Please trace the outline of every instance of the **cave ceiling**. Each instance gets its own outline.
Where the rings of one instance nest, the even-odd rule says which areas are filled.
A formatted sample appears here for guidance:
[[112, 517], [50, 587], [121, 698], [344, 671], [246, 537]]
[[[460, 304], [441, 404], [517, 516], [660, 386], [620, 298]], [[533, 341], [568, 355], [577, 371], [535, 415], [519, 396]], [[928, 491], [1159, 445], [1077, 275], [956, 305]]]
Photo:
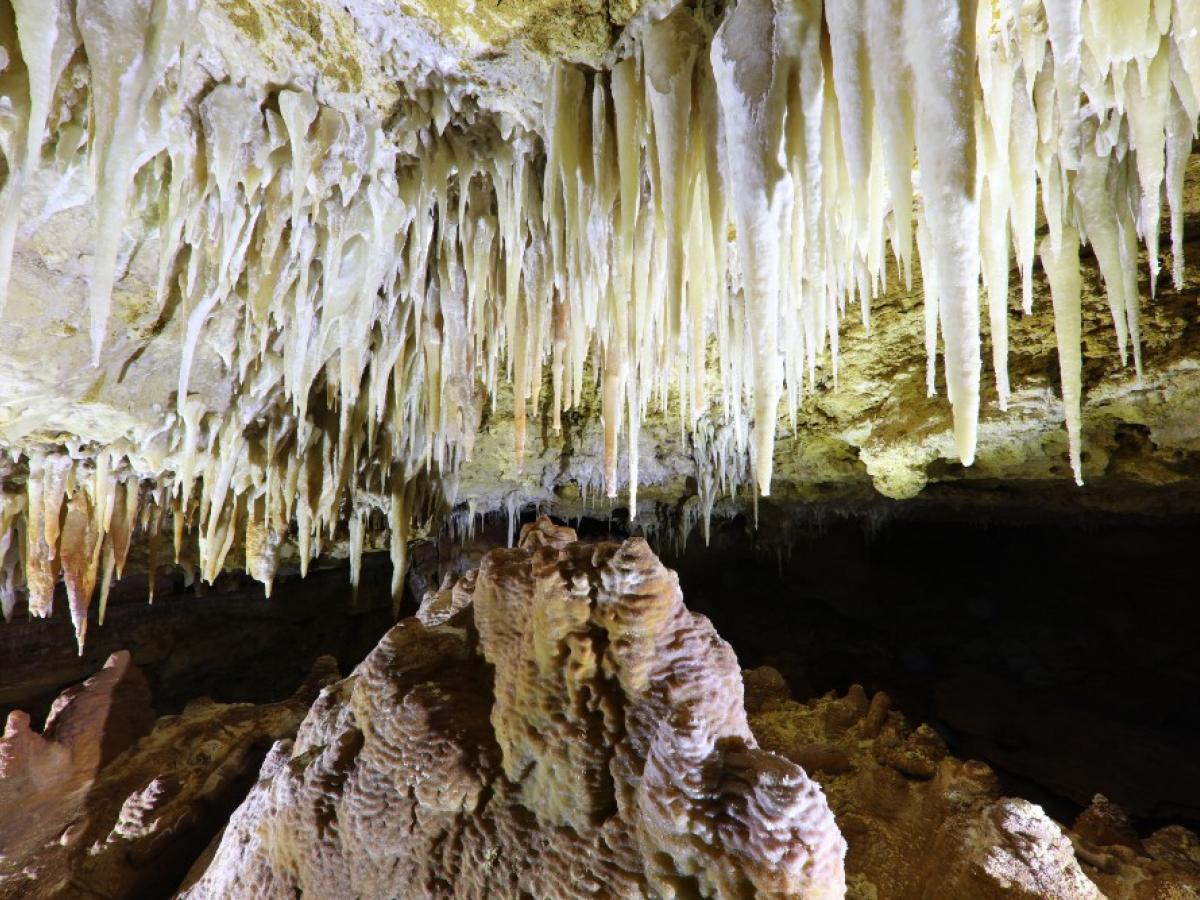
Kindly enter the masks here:
[[7, 614], [20, 599], [44, 616], [61, 576], [81, 638], [90, 604], [123, 569], [132, 542], [157, 543], [209, 579], [235, 563], [269, 584], [283, 556], [303, 567], [324, 549], [390, 549], [401, 570], [410, 537], [450, 520], [534, 504], [571, 515], [622, 508], [649, 530], [671, 516], [688, 526], [720, 511], [943, 501], [982, 508], [1021, 503], [1148, 513], [1196, 511], [1200, 455], [1200, 275], [1200, 162], [1191, 154], [1200, 107], [1200, 14], [1189, 0], [971, 3], [868, 0], [827, 7], [811, 0], [724, 5], [536, 0], [389, 2], [382, 0], [3, 0], [0, 4], [0, 482], [0, 582]]

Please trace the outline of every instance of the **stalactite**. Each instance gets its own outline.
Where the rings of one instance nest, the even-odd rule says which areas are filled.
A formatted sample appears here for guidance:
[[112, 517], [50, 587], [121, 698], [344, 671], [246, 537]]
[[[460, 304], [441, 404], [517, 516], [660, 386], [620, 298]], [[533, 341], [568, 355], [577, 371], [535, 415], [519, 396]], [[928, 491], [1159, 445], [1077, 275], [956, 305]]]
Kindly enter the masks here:
[[1056, 241], [1049, 236], [1043, 239], [1041, 253], [1048, 278], [1054, 310], [1055, 330], [1059, 360], [1062, 392], [1069, 443], [1070, 463], [1076, 482], [1082, 486], [1081, 441], [1081, 402], [1082, 396], [1081, 373], [1082, 364], [1081, 347], [1081, 282], [1078, 251], [1079, 245], [1077, 234], [1073, 229], [1067, 227], [1055, 247]]
[[916, 137], [926, 221], [932, 234], [930, 266], [937, 274], [938, 317], [944, 340], [947, 394], [953, 409], [955, 446], [963, 465], [974, 462], [979, 404], [980, 353], [978, 295], [979, 251], [979, 224], [976, 192], [973, 85], [975, 62], [975, 0], [938, 0], [926, 3], [908, 3], [905, 8], [906, 43], [914, 76]]
[[[597, 393], [604, 433], [597, 475], [610, 499], [625, 491], [636, 516], [645, 416], [666, 408], [695, 455], [701, 490], [697, 519], [752, 476], [759, 495], [770, 492], [779, 418], [796, 425], [805, 395], [837, 386], [841, 316], [857, 301], [868, 328], [871, 299], [888, 285], [890, 264], [909, 286], [915, 258], [924, 286], [928, 392], [937, 389], [938, 333], [959, 461], [974, 460], [980, 400], [980, 278], [985, 288], [999, 406], [1023, 388], [1008, 377], [1009, 271], [1017, 263], [1023, 310], [1031, 311], [1036, 257], [1050, 274], [1072, 469], [1081, 461], [1077, 248], [1089, 243], [1100, 263], [1119, 355], [1141, 376], [1138, 280], [1139, 239], [1157, 290], [1160, 194], [1167, 194], [1174, 284], [1183, 283], [1182, 179], [1200, 113], [1200, 13], [1193, 2], [902, 0], [844, 2], [744, 0], [719, 13], [688, 5], [646, 12], [627, 27], [607, 71], [550, 66], [541, 119], [519, 124], [473, 108], [445, 82], [413, 87], [386, 121], [368, 105], [334, 105], [318, 90], [226, 81], [187, 94], [195, 0], [18, 0], [3, 4], [0, 141], [7, 172], [0, 216], [0, 303], [30, 179], [90, 172], [98, 235], [87, 294], [94, 354], [102, 353], [132, 209], [158, 211], [157, 302], [184, 322], [177, 393], [166, 431], [153, 446], [47, 446], [27, 451], [25, 489], [7, 494], [0, 526], [0, 596], [6, 616], [24, 592], [31, 615], [48, 616], [62, 575], [82, 642], [92, 590], [123, 574], [139, 527], [151, 548], [151, 577], [163, 529], [170, 529], [177, 564], [193, 560], [210, 581], [237, 555], [269, 591], [292, 528], [302, 570], [348, 526], [354, 560], [366, 549], [373, 522], [388, 520], [397, 602], [415, 519], [434, 515], [426, 489], [451, 498], [486, 406], [511, 391], [516, 461], [538, 452], [536, 418], [546, 407], [554, 433]], [[56, 87], [74, 65], [87, 67], [83, 106], [69, 123], [55, 112]], [[215, 402], [192, 384], [206, 358], [234, 375], [231, 396]], [[1037, 246], [1038, 194], [1049, 235]]]

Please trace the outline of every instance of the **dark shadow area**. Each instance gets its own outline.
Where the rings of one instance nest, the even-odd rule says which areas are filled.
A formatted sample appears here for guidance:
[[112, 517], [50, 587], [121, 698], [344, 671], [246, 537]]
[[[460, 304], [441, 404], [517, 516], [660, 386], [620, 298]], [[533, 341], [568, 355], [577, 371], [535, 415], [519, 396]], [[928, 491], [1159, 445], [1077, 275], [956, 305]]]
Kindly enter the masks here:
[[345, 675], [371, 650], [392, 623], [390, 592], [391, 565], [387, 554], [364, 554], [359, 595], [354, 601], [344, 561], [332, 561], [333, 568], [313, 568], [304, 580], [295, 573], [281, 573], [268, 600], [259, 583], [236, 573], [224, 573], [213, 586], [185, 587], [181, 574], [159, 571], [153, 605], [146, 602], [148, 590], [145, 574], [131, 575], [112, 587], [105, 625], [99, 627], [93, 605], [85, 653], [79, 657], [61, 584], [50, 620], [29, 619], [21, 609], [10, 624], [0, 626], [0, 723], [14, 707], [29, 712], [39, 728], [53, 700], [63, 688], [94, 675], [113, 651], [128, 649], [150, 683], [157, 714], [177, 713], [191, 699], [206, 696], [220, 702], [272, 703], [287, 698], [306, 677], [318, 655], [333, 655]]
[[984, 760], [998, 771], [1008, 792], [1042, 803], [1052, 815], [1069, 822], [1097, 791], [1120, 804], [1146, 828], [1171, 820], [1195, 827], [1200, 820], [1200, 604], [1191, 567], [1200, 544], [1200, 521], [1066, 518], [980, 524], [965, 520], [916, 521], [895, 517], [883, 520], [835, 519], [819, 527], [793, 527], [784, 547], [777, 532], [755, 531], [742, 519], [714, 524], [711, 548], [693, 534], [682, 555], [663, 554], [667, 564], [678, 570], [688, 606], [711, 617], [720, 635], [733, 645], [744, 667], [771, 664], [784, 674], [799, 699], [854, 684], [888, 692], [911, 723], [928, 722], [941, 732], [957, 756]]

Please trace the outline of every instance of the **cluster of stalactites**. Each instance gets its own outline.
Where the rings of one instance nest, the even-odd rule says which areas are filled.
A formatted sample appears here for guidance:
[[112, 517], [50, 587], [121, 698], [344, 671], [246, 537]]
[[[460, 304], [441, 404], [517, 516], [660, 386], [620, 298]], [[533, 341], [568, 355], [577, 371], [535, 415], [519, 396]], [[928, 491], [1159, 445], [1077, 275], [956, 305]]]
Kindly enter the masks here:
[[[37, 618], [51, 615], [56, 585], [61, 578], [65, 585], [70, 613], [81, 655], [86, 637], [89, 605], [99, 587], [99, 623], [103, 624], [111, 579], [122, 576], [135, 529], [140, 528], [156, 536], [162, 521], [163, 491], [149, 492], [143, 501], [141, 488], [137, 479], [119, 479], [113, 471], [108, 453], [102, 453], [84, 469], [67, 455], [38, 456], [30, 461], [25, 492], [11, 491], [0, 494], [0, 607], [6, 620], [11, 618], [19, 590], [26, 594], [29, 614]], [[150, 555], [157, 552], [157, 540], [151, 540]]]
[[[24, 187], [40, 167], [63, 182], [82, 173], [93, 184], [99, 228], [90, 297], [93, 347], [98, 359], [103, 350], [118, 250], [107, 243], [133, 208], [142, 221], [157, 221], [159, 304], [183, 320], [177, 402], [167, 430], [108, 449], [116, 470], [156, 481], [154, 507], [171, 509], [177, 550], [185, 530], [198, 536], [195, 556], [202, 578], [213, 580], [234, 544], [245, 544], [248, 570], [269, 586], [284, 538], [295, 542], [301, 570], [347, 525], [353, 577], [370, 531], [389, 522], [398, 599], [413, 515], [438, 505], [430, 495], [470, 455], [485, 397], [499, 392], [506, 349], [502, 304], [504, 259], [511, 256], [528, 280], [539, 235], [528, 228], [527, 198], [538, 191], [530, 159], [535, 145], [518, 129], [501, 139], [494, 124], [463, 122], [454, 98], [422, 88], [385, 124], [371, 109], [334, 109], [306, 91], [186, 80], [195, 4], [133, 0], [0, 3], [0, 98], [12, 115], [0, 116], [0, 149], [8, 166], [0, 223], [0, 306], [2, 310]], [[47, 613], [60, 571], [67, 582], [79, 632], [103, 557], [106, 523], [79, 535], [87, 551], [37, 545], [38, 534], [57, 535], [66, 508], [9, 490], [4, 524], [5, 610], [11, 612], [18, 588], [28, 591], [32, 613]], [[216, 357], [234, 383], [230, 403], [211, 398], [210, 382], [192, 385], [203, 353]], [[89, 450], [47, 451], [67, 470], [106, 471]], [[99, 524], [109, 521], [85, 488], [69, 490]], [[43, 454], [34, 453], [25, 494], [43, 487]], [[73, 585], [60, 560], [93, 559]], [[88, 84], [91, 93], [67, 89], [66, 81]], [[532, 330], [537, 322], [521, 316], [519, 328]]]
[[[935, 393], [939, 328], [959, 459], [973, 463], [980, 404], [980, 282], [987, 296], [997, 403], [1004, 410], [1011, 395], [1007, 367], [1009, 276], [1014, 254], [1026, 313], [1032, 308], [1035, 255], [1040, 255], [1052, 295], [1072, 469], [1080, 481], [1080, 243], [1089, 241], [1099, 259], [1122, 363], [1131, 355], [1140, 378], [1138, 242], [1145, 244], [1152, 293], [1157, 279], [1161, 195], [1169, 199], [1175, 286], [1182, 285], [1182, 178], [1200, 112], [1200, 7], [1185, 0], [995, 0], [850, 0], [821, 8], [820, 2], [741, 0], [712, 33], [684, 6], [639, 31], [628, 58], [590, 82], [566, 66], [556, 73], [547, 110], [546, 221], [554, 246], [556, 303], [568, 296], [565, 361], [556, 356], [553, 372], [569, 371], [586, 342], [574, 323], [590, 325], [602, 347], [606, 477], [613, 492], [616, 431], [628, 421], [631, 496], [637, 483], [637, 425], [649, 401], [677, 386], [680, 414], [690, 427], [707, 411], [705, 349], [714, 341], [724, 415], [740, 449], [752, 456], [759, 492], [769, 492], [775, 431], [781, 397], [792, 419], [828, 348], [836, 383], [839, 317], [856, 300], [869, 332], [871, 298], [888, 288], [887, 246], [908, 288], [916, 255], [923, 278], [929, 394]], [[1035, 247], [1039, 190], [1048, 236]]]
[[[0, 307], [5, 295], [24, 187], [37, 173], [92, 179], [99, 229], [89, 294], [93, 352], [103, 354], [125, 216], [158, 223], [158, 302], [184, 321], [174, 426], [127, 451], [130, 471], [162, 479], [155, 508], [180, 507], [199, 532], [200, 571], [212, 578], [236, 533], [273, 546], [293, 527], [303, 565], [343, 522], [359, 549], [375, 509], [389, 521], [399, 586], [417, 482], [452, 475], [470, 455], [484, 405], [511, 387], [518, 461], [524, 454], [528, 410], [548, 406], [555, 431], [566, 411], [597, 390], [604, 423], [603, 476], [610, 497], [625, 481], [636, 513], [640, 424], [651, 408], [674, 408], [693, 441], [706, 495], [739, 482], [749, 461], [760, 493], [769, 491], [779, 404], [792, 416], [829, 367], [836, 382], [839, 317], [856, 301], [869, 327], [869, 303], [893, 277], [910, 281], [915, 256], [923, 274], [931, 393], [939, 327], [959, 458], [972, 462], [980, 399], [979, 280], [988, 298], [998, 401], [1004, 407], [1009, 261], [1015, 254], [1026, 310], [1039, 249], [1053, 297], [1072, 463], [1080, 474], [1079, 242], [1092, 243], [1111, 304], [1118, 351], [1139, 366], [1137, 264], [1139, 237], [1157, 276], [1160, 195], [1169, 197], [1176, 282], [1182, 265], [1182, 176], [1200, 108], [1200, 8], [1187, 0], [846, 0], [740, 0], [716, 26], [688, 6], [629, 27], [621, 60], [604, 73], [554, 67], [537, 135], [455, 107], [452, 95], [419, 91], [386, 121], [369, 108], [334, 108], [303, 89], [206, 82], [190, 41], [197, 4], [172, 0], [0, 0], [3, 198], [0, 214]], [[8, 517], [6, 559], [75, 567], [78, 592], [103, 565], [117, 505], [84, 478], [64, 495], [73, 549], [32, 553], [30, 538], [57, 533], [41, 462], [19, 510]], [[202, 355], [215, 356], [233, 380], [233, 400], [214, 408], [192, 383]], [[1048, 236], [1036, 248], [1038, 185]], [[622, 438], [629, 471], [616, 471]]]
[[[318, 446], [313, 452], [288, 456], [277, 470], [262, 465], [264, 447], [241, 444], [237, 454], [256, 459], [246, 471], [262, 481], [232, 488], [229, 476], [233, 469], [219, 445], [200, 455], [206, 470], [196, 479], [201, 489], [191, 492], [169, 479], [140, 479], [126, 458], [102, 452], [91, 458], [60, 450], [29, 456], [23, 490], [12, 484], [0, 496], [0, 612], [10, 621], [19, 598], [25, 599], [29, 615], [44, 618], [52, 615], [58, 582], [62, 582], [81, 655], [84, 647], [91, 605], [98, 599], [97, 623], [103, 626], [111, 583], [122, 577], [132, 547], [138, 547], [138, 563], [148, 574], [149, 601], [154, 602], [155, 574], [161, 565], [180, 566], [188, 582], [198, 579], [212, 583], [232, 563], [242, 563], [246, 572], [264, 585], [267, 597], [285, 554], [302, 575], [327, 546], [348, 555], [352, 584], [357, 588], [363, 552], [376, 546], [380, 519], [393, 522], [391, 550], [397, 561], [394, 596], [398, 598], [410, 531], [407, 524], [440, 512], [438, 491], [414, 479], [398, 479], [390, 495], [369, 497], [364, 484], [349, 492], [358, 498], [348, 511], [342, 508], [336, 474], [321, 464], [330, 460]], [[173, 551], [161, 552], [164, 538]]]

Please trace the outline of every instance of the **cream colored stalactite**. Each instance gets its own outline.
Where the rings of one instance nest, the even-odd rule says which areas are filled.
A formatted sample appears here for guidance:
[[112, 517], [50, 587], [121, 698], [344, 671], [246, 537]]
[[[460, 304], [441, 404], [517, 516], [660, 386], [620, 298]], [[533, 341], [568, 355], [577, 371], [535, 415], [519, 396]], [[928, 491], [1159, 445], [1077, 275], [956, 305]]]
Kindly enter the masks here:
[[654, 139], [657, 213], [666, 238], [666, 271], [668, 312], [665, 339], [669, 342], [682, 331], [684, 294], [684, 249], [688, 229], [691, 164], [689, 123], [692, 116], [692, 89], [694, 64], [706, 37], [689, 10], [681, 6], [648, 29], [642, 48], [647, 104]]
[[76, 17], [91, 71], [93, 165], [96, 179], [97, 247], [89, 288], [93, 364], [98, 365], [106, 333], [122, 232], [130, 202], [130, 192], [146, 107], [195, 20], [197, 0], [77, 0]]
[[852, 228], [857, 235], [868, 233], [869, 192], [874, 126], [872, 59], [868, 51], [869, 15], [866, 0], [847, 0], [828, 4], [825, 10], [831, 45], [833, 85], [837, 99], [841, 144], [852, 200]]
[[744, 0], [730, 14], [713, 38], [712, 61], [725, 131], [731, 217], [737, 229], [738, 250], [754, 374], [757, 484], [760, 492], [769, 495], [772, 472], [776, 417], [780, 391], [780, 369], [777, 324], [779, 312], [780, 239], [784, 218], [794, 201], [792, 181], [782, 162], [783, 131], [788, 99], [788, 80], [794, 49], [769, 0]]
[[25, 63], [24, 84], [26, 90], [22, 91], [22, 75], [18, 72], [2, 76], [8, 83], [3, 91], [13, 105], [13, 112], [24, 113], [23, 130], [9, 135], [4, 147], [9, 165], [8, 179], [0, 191], [0, 207], [5, 211], [0, 217], [0, 316], [5, 311], [16, 234], [19, 224], [24, 185], [36, 173], [41, 164], [41, 152], [55, 90], [80, 40], [74, 21], [74, 11], [69, 0], [11, 0], [21, 57]]
[[1178, 52], [1172, 44], [1171, 66], [1174, 71], [1170, 107], [1166, 121], [1166, 157], [1165, 188], [1169, 204], [1173, 286], [1178, 291], [1183, 289], [1184, 254], [1183, 197], [1185, 171], [1195, 133], [1195, 124], [1200, 111], [1200, 99], [1183, 96], [1191, 91], [1192, 85], [1179, 69]]
[[1036, 117], [1032, 97], [1033, 86], [1022, 67], [1015, 69], [1009, 137], [1010, 221], [1016, 263], [1021, 274], [1022, 292], [1022, 311], [1028, 315], [1033, 311], [1033, 271], [1036, 251], [1035, 238], [1037, 219], [1037, 185], [1035, 162], [1038, 140]]
[[931, 234], [931, 267], [937, 272], [938, 312], [944, 343], [947, 391], [953, 410], [955, 447], [964, 466], [974, 462], [979, 405], [980, 353], [978, 291], [979, 265], [979, 225], [975, 168], [974, 87], [976, 17], [974, 0], [940, 0], [905, 5], [905, 26], [910, 66], [914, 74], [916, 138], [925, 216]]
[[926, 218], [924, 202], [918, 205], [915, 217], [917, 250], [921, 264], [923, 299], [924, 345], [926, 353], [926, 393], [929, 398], [937, 395], [937, 369], [938, 300], [939, 294], [937, 269], [933, 263], [932, 243], [936, 238], [930, 234]]
[[73, 624], [80, 655], [83, 651], [88, 621], [88, 610], [96, 584], [98, 559], [100, 547], [100, 536], [94, 511], [96, 506], [85, 488], [74, 492], [67, 504], [58, 550], [62, 562], [63, 578], [66, 588], [70, 617]]
[[24, 569], [22, 562], [21, 526], [28, 521], [26, 515], [26, 497], [18, 493], [0, 493], [0, 612], [7, 623], [11, 621], [17, 601], [17, 590], [23, 585]]
[[1077, 232], [1072, 228], [1066, 228], [1056, 243], [1049, 235], [1042, 240], [1041, 256], [1048, 278], [1054, 311], [1055, 331], [1059, 361], [1062, 392], [1069, 445], [1069, 459], [1076, 483], [1082, 485], [1081, 440], [1082, 365], [1081, 342], [1081, 279], [1079, 267], [1079, 242]]
[[29, 459], [25, 495], [7, 496], [0, 512], [0, 597], [4, 598], [6, 618], [11, 616], [18, 587], [25, 587], [30, 615], [43, 618], [52, 615], [55, 588], [60, 576], [65, 585], [69, 611], [81, 654], [86, 640], [89, 609], [99, 586], [101, 608], [98, 622], [103, 625], [104, 606], [113, 574], [123, 571], [138, 516], [140, 491], [138, 482], [116, 472], [127, 468], [123, 459], [116, 464], [103, 452], [95, 460], [84, 462], [63, 454], [35, 455]]
[[1161, 196], [1165, 173], [1166, 126], [1171, 107], [1171, 86], [1168, 76], [1169, 71], [1168, 56], [1164, 46], [1151, 56], [1142, 58], [1126, 69], [1125, 94], [1141, 190], [1138, 230], [1146, 247], [1150, 271], [1151, 296], [1155, 296], [1159, 269], [1159, 235], [1161, 208]]
[[1011, 131], [1014, 83], [1013, 77], [1016, 60], [1009, 36], [990, 34], [990, 9], [981, 4], [979, 18], [989, 20], [978, 24], [978, 61], [981, 96], [976, 105], [976, 126], [978, 151], [983, 162], [977, 172], [980, 207], [980, 247], [982, 279], [987, 296], [993, 367], [1000, 410], [1007, 410], [1010, 391], [1008, 368], [1008, 323], [1010, 255], [1009, 228], [1012, 192], [1009, 135]]
[[[819, 359], [824, 350], [828, 330], [827, 315], [829, 291], [824, 254], [825, 218], [823, 139], [826, 127], [826, 73], [822, 62], [819, 0], [806, 0], [797, 4], [787, 20], [796, 46], [798, 61], [791, 78], [791, 93], [800, 103], [789, 115], [790, 156], [794, 181], [803, 187], [802, 215], [793, 218], [793, 274], [790, 280], [794, 308], [798, 303], [803, 331], [804, 368], [808, 371], [809, 386], [816, 390]], [[740, 443], [742, 430], [734, 429]], [[911, 154], [906, 171], [911, 170]]]
[[1099, 154], [1095, 146], [1095, 123], [1084, 122], [1084, 137], [1079, 170], [1074, 183], [1078, 217], [1088, 241], [1094, 250], [1106, 290], [1120, 358], [1123, 365], [1128, 361], [1129, 333], [1125, 275], [1121, 250], [1120, 222], [1112, 195], [1107, 159]]

